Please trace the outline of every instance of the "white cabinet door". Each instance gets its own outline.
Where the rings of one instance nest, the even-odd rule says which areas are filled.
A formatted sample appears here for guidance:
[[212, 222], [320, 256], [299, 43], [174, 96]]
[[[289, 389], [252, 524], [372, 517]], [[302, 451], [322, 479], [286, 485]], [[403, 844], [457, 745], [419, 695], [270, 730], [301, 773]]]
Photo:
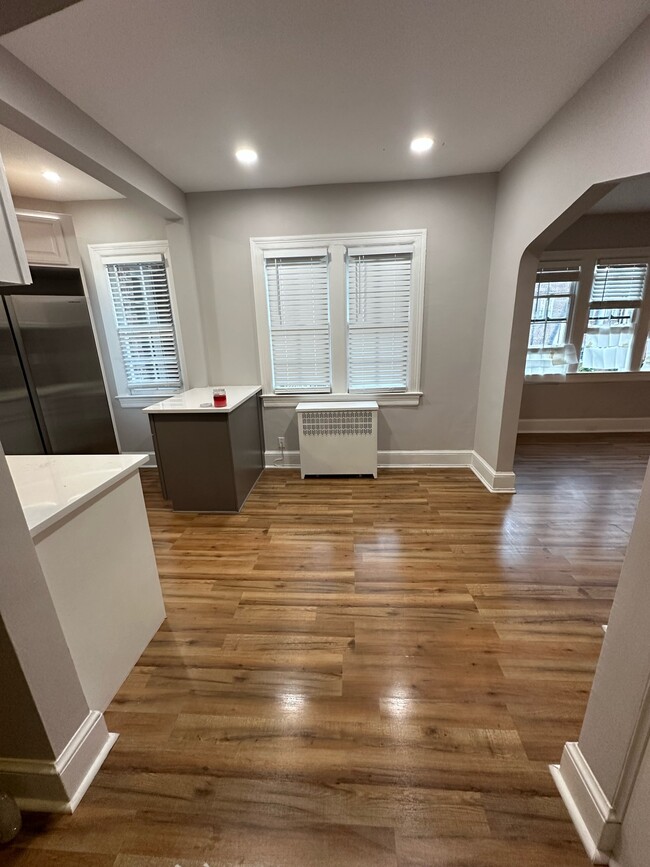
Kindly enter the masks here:
[[0, 159], [0, 285], [21, 285], [30, 284], [32, 280], [24, 247], [14, 207], [1, 158]]
[[27, 256], [28, 263], [33, 264], [68, 265], [70, 261], [62, 226], [61, 220], [56, 216], [29, 214], [18, 212], [17, 217]]

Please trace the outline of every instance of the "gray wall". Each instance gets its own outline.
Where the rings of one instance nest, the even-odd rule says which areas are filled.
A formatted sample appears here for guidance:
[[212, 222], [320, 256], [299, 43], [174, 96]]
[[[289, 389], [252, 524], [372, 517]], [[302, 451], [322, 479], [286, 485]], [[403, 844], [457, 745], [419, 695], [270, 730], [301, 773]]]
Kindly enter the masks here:
[[[260, 381], [249, 240], [253, 236], [266, 236], [425, 228], [428, 232], [421, 388], [425, 394], [419, 407], [383, 408], [380, 415], [379, 449], [400, 450], [472, 449], [473, 442], [496, 182], [495, 175], [473, 175], [427, 181], [323, 186], [254, 191], [188, 194], [188, 205], [197, 281], [204, 320], [209, 379], [212, 383], [246, 384]], [[277, 435], [287, 435], [287, 449], [298, 448], [294, 411], [275, 408], [265, 410], [267, 449], [277, 449]]]
[[[520, 415], [521, 420], [609, 419], [650, 418], [650, 381], [631, 381], [622, 377], [614, 382], [568, 380], [564, 382], [529, 381], [524, 383]], [[617, 214], [588, 214], [581, 217], [549, 245], [548, 251], [637, 247], [650, 247], [650, 213], [621, 213]]]
[[647, 130], [650, 124], [650, 90], [647, 85], [647, 61], [650, 48], [650, 18], [646, 20], [577, 93], [500, 172], [492, 249], [475, 444], [476, 451], [497, 471], [508, 472], [512, 470], [520, 408], [536, 258], [559, 235], [611, 188], [609, 183], [650, 171], [650, 153], [647, 147]]

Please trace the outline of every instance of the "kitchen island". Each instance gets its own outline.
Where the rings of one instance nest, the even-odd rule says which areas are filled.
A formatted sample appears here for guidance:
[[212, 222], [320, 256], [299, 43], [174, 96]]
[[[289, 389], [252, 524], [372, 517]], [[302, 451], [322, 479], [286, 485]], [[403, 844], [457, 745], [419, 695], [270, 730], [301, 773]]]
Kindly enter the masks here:
[[166, 617], [139, 475], [139, 467], [147, 462], [148, 455], [15, 455], [6, 458], [59, 620], [90, 709], [104, 711]]
[[220, 512], [239, 512], [264, 468], [261, 408], [261, 385], [249, 386], [226, 386], [226, 406], [214, 407], [212, 401], [212, 387], [192, 389], [148, 407], [143, 410], [149, 417], [163, 494], [176, 511]]

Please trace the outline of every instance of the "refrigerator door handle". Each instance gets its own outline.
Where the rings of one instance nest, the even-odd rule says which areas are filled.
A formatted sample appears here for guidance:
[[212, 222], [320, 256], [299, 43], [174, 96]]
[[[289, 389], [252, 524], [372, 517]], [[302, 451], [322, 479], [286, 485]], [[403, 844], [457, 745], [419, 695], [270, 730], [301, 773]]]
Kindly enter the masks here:
[[6, 310], [13, 336], [18, 352], [19, 359], [28, 388], [29, 396], [36, 418], [40, 434], [47, 454], [53, 454], [52, 446], [49, 436], [46, 423], [29, 363], [27, 354], [25, 350], [20, 329], [13, 304], [10, 296], [4, 296]]

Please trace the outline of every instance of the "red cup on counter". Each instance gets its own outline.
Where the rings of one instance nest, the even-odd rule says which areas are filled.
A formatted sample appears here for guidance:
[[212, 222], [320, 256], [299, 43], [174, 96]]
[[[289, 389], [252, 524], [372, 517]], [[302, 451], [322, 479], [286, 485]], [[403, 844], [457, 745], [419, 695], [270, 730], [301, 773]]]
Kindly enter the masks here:
[[227, 404], [227, 396], [225, 388], [219, 387], [221, 388], [213, 388], [213, 403], [214, 407], [225, 407]]

